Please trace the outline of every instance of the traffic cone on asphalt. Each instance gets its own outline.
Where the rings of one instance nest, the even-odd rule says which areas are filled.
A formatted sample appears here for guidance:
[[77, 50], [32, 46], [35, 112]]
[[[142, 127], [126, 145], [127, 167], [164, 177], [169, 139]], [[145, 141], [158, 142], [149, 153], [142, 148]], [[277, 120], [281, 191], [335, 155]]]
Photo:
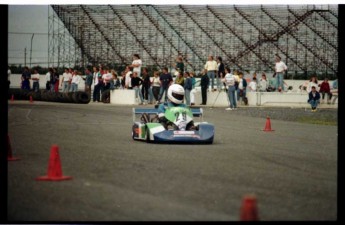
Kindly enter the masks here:
[[13, 157], [12, 152], [12, 150], [10, 140], [9, 135], [7, 135], [7, 139], [8, 157], [7, 156], [8, 161], [15, 161], [20, 159], [17, 157]]
[[258, 215], [257, 202], [256, 197], [253, 195], [248, 195], [244, 197], [242, 203], [240, 215], [240, 220], [243, 221], [258, 221], [259, 219]]
[[271, 124], [270, 119], [268, 116], [267, 118], [265, 127], [263, 131], [268, 131], [266, 132], [271, 131], [275, 131], [271, 129]]
[[31, 95], [30, 96], [30, 103], [33, 103], [33, 99]]
[[73, 178], [70, 176], [63, 176], [62, 174], [61, 163], [59, 153], [59, 147], [56, 145], [52, 145], [51, 150], [49, 161], [48, 169], [48, 173], [47, 176], [42, 176], [35, 179], [38, 181], [56, 181], [69, 180]]

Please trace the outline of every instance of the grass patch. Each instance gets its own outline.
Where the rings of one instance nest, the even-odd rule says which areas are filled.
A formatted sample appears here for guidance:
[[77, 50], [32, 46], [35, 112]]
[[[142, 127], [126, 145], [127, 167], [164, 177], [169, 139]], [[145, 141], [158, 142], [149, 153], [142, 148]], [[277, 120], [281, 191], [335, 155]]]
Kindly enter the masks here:
[[325, 118], [317, 118], [305, 117], [301, 117], [297, 119], [297, 122], [313, 124], [322, 125], [324, 125], [337, 126], [338, 122], [336, 121]]

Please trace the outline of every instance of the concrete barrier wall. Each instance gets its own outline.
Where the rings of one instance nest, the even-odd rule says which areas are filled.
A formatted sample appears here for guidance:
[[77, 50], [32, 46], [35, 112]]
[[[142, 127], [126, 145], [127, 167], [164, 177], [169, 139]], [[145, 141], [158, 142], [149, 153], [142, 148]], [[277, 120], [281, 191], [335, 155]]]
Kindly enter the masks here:
[[110, 91], [110, 102], [111, 104], [126, 105], [130, 105], [137, 104], [137, 102], [135, 100], [135, 91], [133, 90], [120, 89], [117, 89]]

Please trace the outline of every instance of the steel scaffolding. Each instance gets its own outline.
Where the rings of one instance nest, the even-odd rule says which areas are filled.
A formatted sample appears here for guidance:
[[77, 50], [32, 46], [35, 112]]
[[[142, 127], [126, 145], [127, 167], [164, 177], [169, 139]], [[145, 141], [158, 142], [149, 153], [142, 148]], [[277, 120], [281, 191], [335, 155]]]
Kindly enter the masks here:
[[199, 72], [203, 67], [207, 59], [208, 55], [221, 56], [226, 64], [231, 68], [249, 71], [273, 71], [275, 54], [279, 54], [288, 66], [290, 74], [311, 72], [336, 75], [338, 68], [338, 5], [182, 5], [52, 5], [49, 14], [49, 64], [56, 66], [80, 66], [104, 64], [109, 65], [126, 65], [132, 63], [132, 54], [139, 54], [145, 66], [167, 67], [173, 68], [177, 55], [181, 54], [184, 58], [187, 69]]

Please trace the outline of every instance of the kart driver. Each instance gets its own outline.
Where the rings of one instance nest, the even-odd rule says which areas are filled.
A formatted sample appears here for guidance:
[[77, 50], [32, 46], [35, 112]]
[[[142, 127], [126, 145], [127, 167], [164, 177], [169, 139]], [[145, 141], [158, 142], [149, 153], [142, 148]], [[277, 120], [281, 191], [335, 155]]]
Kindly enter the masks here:
[[[169, 86], [167, 93], [168, 100], [166, 105], [163, 103], [158, 106], [158, 119], [161, 124], [167, 129], [167, 125], [168, 126], [170, 121], [167, 120], [165, 116], [165, 112], [167, 108], [176, 107], [181, 107], [186, 108], [187, 106], [183, 103], [185, 92], [184, 88], [181, 85], [177, 84], [173, 84]], [[185, 125], [179, 128], [185, 130], [195, 129], [194, 124], [192, 120], [189, 124], [183, 124]]]

